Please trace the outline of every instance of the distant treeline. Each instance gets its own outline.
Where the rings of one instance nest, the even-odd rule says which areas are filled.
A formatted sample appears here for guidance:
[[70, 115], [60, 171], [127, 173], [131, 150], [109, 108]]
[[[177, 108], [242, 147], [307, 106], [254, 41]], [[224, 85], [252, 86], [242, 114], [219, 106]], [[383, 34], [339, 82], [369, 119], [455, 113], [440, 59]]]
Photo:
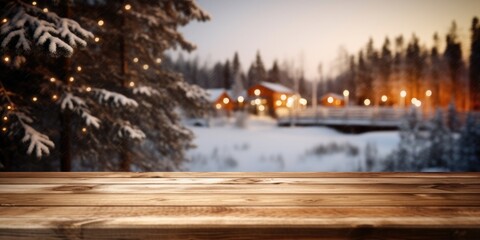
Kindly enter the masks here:
[[[303, 71], [295, 69], [292, 62], [283, 61], [280, 65], [276, 59], [270, 68], [264, 65], [260, 52], [257, 52], [255, 59], [246, 71], [240, 62], [238, 53], [235, 53], [232, 59], [229, 59], [224, 62], [217, 62], [211, 67], [206, 63], [201, 64], [198, 58], [186, 60], [181, 54], [174, 62], [171, 58], [163, 62], [165, 66], [183, 74], [186, 80], [190, 83], [196, 84], [204, 88], [218, 88], [233, 89], [236, 83], [240, 83], [243, 89], [247, 89], [256, 84], [263, 81], [282, 84], [293, 89], [297, 89], [303, 95], [308, 95], [307, 88]], [[297, 87], [296, 85], [296, 79], [299, 79]]]
[[[408, 40], [402, 35], [392, 38], [386, 37], [380, 49], [375, 48], [373, 40], [369, 40], [363, 49], [353, 55], [346, 55], [339, 72], [336, 76], [326, 78], [319, 82], [317, 87], [318, 97], [328, 92], [341, 93], [346, 89], [350, 92], [350, 102], [360, 104], [366, 99], [370, 99], [373, 104], [397, 105], [403, 100], [408, 104], [413, 97], [423, 102], [427, 100], [426, 91], [430, 90], [432, 94], [428, 100], [430, 104], [436, 107], [445, 107], [453, 100], [459, 110], [473, 109], [480, 110], [480, 27], [478, 18], [474, 17], [470, 28], [471, 36], [469, 56], [464, 56], [465, 52], [458, 36], [457, 26], [454, 21], [446, 35], [433, 34], [433, 46], [427, 48], [416, 35], [412, 35]], [[243, 70], [236, 52], [233, 58], [224, 62], [218, 62], [211, 67], [207, 64], [201, 64], [198, 58], [187, 60], [181, 55], [174, 61], [167, 61], [166, 66], [183, 73], [187, 81], [205, 88], [223, 88], [230, 89], [236, 82], [241, 82], [243, 88], [247, 88], [261, 81], [280, 83], [298, 91], [301, 95], [307, 97], [311, 96], [311, 83], [306, 82], [302, 70], [296, 69], [292, 62], [285, 61], [280, 64], [275, 60], [269, 69], [263, 62], [259, 51], [256, 58], [246, 71]], [[380, 100], [383, 95], [388, 96], [388, 101], [382, 104]], [[407, 94], [405, 99], [400, 98], [400, 93], [403, 89]]]
[[[327, 80], [324, 84], [323, 90], [340, 93], [345, 89], [350, 90], [350, 98], [360, 104], [363, 100], [368, 98], [375, 104], [379, 104], [382, 95], [387, 95], [389, 105], [397, 104], [402, 100], [408, 101], [413, 98], [417, 98], [423, 102], [427, 97], [425, 91], [429, 90], [433, 93], [428, 99], [433, 106], [440, 107], [446, 107], [450, 102], [455, 101], [457, 108], [461, 110], [472, 109], [480, 110], [480, 26], [476, 17], [472, 19], [471, 32], [471, 43], [469, 56], [466, 62], [462, 52], [462, 46], [459, 39], [455, 22], [453, 22], [446, 36], [442, 37], [436, 32], [433, 36], [433, 46], [429, 48], [425, 47], [417, 36], [413, 35], [408, 41], [401, 35], [393, 39], [387, 37], [383, 43], [381, 49], [376, 49], [372, 39], [355, 55], [349, 56], [348, 65], [335, 77]], [[406, 99], [401, 99], [400, 93], [404, 89], [407, 93]]]

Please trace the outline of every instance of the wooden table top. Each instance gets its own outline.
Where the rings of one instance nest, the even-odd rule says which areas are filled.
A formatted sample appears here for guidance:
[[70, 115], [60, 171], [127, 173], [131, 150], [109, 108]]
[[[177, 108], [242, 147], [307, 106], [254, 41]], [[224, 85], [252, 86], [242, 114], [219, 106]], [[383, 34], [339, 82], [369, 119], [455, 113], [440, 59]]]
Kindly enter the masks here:
[[188, 173], [0, 173], [0, 239], [476, 239], [480, 239], [480, 173]]

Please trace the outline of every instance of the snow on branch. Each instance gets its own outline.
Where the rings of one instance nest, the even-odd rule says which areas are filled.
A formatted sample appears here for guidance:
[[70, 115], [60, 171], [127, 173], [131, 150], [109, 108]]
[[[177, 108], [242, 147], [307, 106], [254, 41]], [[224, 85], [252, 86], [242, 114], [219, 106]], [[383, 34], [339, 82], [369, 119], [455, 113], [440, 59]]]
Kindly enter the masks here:
[[202, 100], [208, 99], [207, 92], [202, 88], [196, 85], [192, 85], [187, 83], [183, 81], [179, 81], [174, 83], [176, 86], [178, 88], [185, 92], [186, 97], [190, 99], [204, 99]]
[[121, 137], [128, 137], [132, 139], [136, 139], [141, 140], [146, 138], [146, 136], [144, 132], [137, 128], [133, 128], [132, 126], [128, 125], [122, 125], [119, 130], [117, 134]]
[[110, 101], [114, 103], [116, 107], [117, 106], [128, 106], [137, 107], [138, 103], [134, 100], [123, 95], [119, 93], [108, 91], [104, 89], [92, 89], [92, 93], [93, 91], [98, 97], [100, 103], [110, 102]]
[[12, 45], [17, 50], [30, 51], [32, 43], [44, 47], [48, 47], [48, 51], [52, 54], [57, 54], [59, 49], [68, 56], [73, 53], [73, 48], [78, 45], [85, 46], [87, 45], [86, 39], [93, 38], [93, 34], [80, 26], [76, 21], [66, 18], [62, 18], [51, 12], [44, 12], [40, 9], [34, 6], [16, 1], [10, 4], [12, 5], [6, 15], [12, 17], [7, 23], [2, 25], [0, 29], [1, 48], [7, 48]]
[[68, 109], [77, 113], [84, 119], [87, 126], [93, 126], [98, 129], [100, 127], [100, 123], [101, 123], [100, 119], [90, 114], [90, 111], [86, 108], [86, 104], [84, 100], [79, 97], [75, 96], [71, 93], [65, 93], [65, 94], [60, 103], [61, 109], [63, 110]]
[[53, 142], [49, 138], [48, 136], [43, 134], [39, 132], [28, 124], [33, 122], [32, 118], [26, 114], [22, 112], [15, 112], [14, 114], [18, 119], [25, 133], [23, 139], [22, 137], [22, 142], [30, 141], [27, 151], [27, 154], [32, 154], [35, 149], [35, 155], [40, 159], [44, 154], [49, 156], [50, 152], [50, 148], [52, 148], [55, 146]]
[[134, 94], [139, 94], [149, 96], [149, 97], [153, 95], [160, 95], [160, 92], [158, 90], [151, 88], [153, 87], [145, 86], [140, 86], [133, 89], [133, 91]]
[[42, 134], [37, 131], [30, 126], [26, 124], [21, 124], [25, 131], [25, 134], [21, 141], [24, 142], [30, 141], [30, 143], [27, 152], [28, 154], [32, 154], [33, 150], [37, 150], [35, 152], [37, 157], [40, 158], [44, 154], [49, 155], [50, 153], [49, 147], [52, 148], [54, 147], [54, 143], [49, 139], [47, 135]]
[[82, 108], [80, 108], [82, 118], [84, 119], [87, 126], [93, 126], [98, 129], [100, 126], [101, 120], [96, 117], [90, 114], [86, 109]]
[[65, 110], [66, 108], [70, 110], [73, 110], [78, 107], [85, 107], [86, 105], [84, 100], [79, 97], [72, 95], [74, 94], [69, 93], [65, 93], [65, 94], [60, 104], [62, 110]]

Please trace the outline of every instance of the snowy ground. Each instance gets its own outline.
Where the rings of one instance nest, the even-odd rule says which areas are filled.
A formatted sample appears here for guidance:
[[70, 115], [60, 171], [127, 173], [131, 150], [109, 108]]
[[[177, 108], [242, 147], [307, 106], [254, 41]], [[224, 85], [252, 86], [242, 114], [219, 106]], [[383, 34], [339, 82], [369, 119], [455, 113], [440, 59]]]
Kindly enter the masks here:
[[[190, 127], [196, 135], [195, 143], [198, 148], [188, 151], [188, 157], [192, 160], [185, 165], [186, 169], [190, 171], [357, 171], [365, 168], [365, 151], [367, 142], [376, 145], [379, 156], [386, 156], [397, 144], [399, 140], [398, 131], [374, 132], [362, 134], [344, 134], [332, 129], [324, 127], [277, 127], [274, 119], [263, 117], [250, 117], [245, 129], [234, 127], [233, 120], [219, 120], [210, 127]], [[380, 170], [381, 163], [377, 163], [376, 167], [370, 170]]]

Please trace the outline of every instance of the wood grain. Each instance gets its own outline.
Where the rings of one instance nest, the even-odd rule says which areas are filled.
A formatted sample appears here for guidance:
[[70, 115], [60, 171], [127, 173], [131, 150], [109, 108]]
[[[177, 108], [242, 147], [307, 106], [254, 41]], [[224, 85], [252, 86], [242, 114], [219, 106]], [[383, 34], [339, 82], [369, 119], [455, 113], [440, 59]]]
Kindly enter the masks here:
[[333, 193], [340, 194], [371, 193], [449, 193], [453, 194], [460, 193], [480, 193], [480, 184], [399, 184], [395, 185], [389, 184], [307, 184], [303, 185], [283, 184], [255, 184], [255, 188], [250, 184], [236, 184], [232, 185], [218, 184], [144, 184], [72, 184], [2, 184], [0, 190], [0, 194], [36, 193], [41, 194], [51, 194], [70, 193], [81, 194], [130, 193], [148, 194], [161, 193], [187, 193], [191, 194], [198, 193], [239, 194], [300, 194], [304, 193], [309, 194], [329, 194]]
[[480, 179], [474, 178], [447, 178], [449, 177], [431, 179], [418, 177], [400, 178], [379, 177], [373, 178], [285, 178], [264, 178], [258, 177], [220, 178], [213, 177], [211, 178], [149, 178], [36, 178], [32, 177], [30, 178], [0, 178], [0, 184], [124, 184], [122, 185], [131, 184], [135, 185], [142, 184], [226, 184], [295, 184], [299, 185], [312, 184], [388, 184], [396, 185], [403, 184], [478, 184]]
[[0, 239], [471, 239], [480, 240], [480, 173], [474, 173], [0, 173]]
[[30, 172], [0, 172], [0, 178], [229, 178], [248, 177], [277, 178], [368, 178], [385, 177], [392, 178], [396, 177], [401, 178], [419, 177], [424, 178], [480, 178], [480, 172], [451, 172], [447, 173], [435, 172], [416, 173], [414, 172], [393, 172], [389, 173], [379, 172], [212, 172], [127, 172], [45, 172], [36, 172], [33, 174]]

